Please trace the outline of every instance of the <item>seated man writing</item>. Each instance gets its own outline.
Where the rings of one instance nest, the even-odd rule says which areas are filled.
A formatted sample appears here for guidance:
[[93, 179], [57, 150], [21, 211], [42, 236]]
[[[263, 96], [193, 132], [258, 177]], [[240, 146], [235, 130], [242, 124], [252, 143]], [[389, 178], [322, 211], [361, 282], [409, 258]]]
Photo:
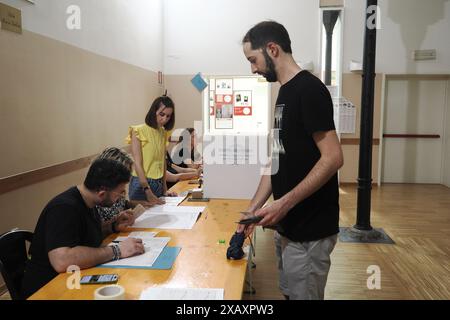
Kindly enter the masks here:
[[98, 159], [92, 163], [83, 184], [71, 188], [52, 199], [43, 210], [40, 216], [34, 232], [34, 237], [30, 249], [31, 258], [27, 264], [22, 286], [23, 296], [27, 298], [59, 274], [66, 272], [68, 267], [74, 265], [82, 269], [90, 268], [102, 263], [117, 259], [124, 258], [144, 253], [144, 247], [141, 240], [130, 238], [115, 246], [102, 246], [103, 239], [113, 232], [121, 232], [134, 223], [132, 212], [128, 211], [121, 212], [114, 223], [102, 223], [98, 213], [95, 209], [96, 206], [108, 207], [112, 205], [125, 194], [126, 186], [130, 179], [130, 170], [119, 161], [108, 159]]

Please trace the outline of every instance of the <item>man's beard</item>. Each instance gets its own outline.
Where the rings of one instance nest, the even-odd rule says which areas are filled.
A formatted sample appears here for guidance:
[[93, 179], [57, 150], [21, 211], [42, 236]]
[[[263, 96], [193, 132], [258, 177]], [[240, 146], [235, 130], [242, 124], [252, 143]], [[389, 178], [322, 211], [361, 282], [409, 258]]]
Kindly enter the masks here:
[[263, 50], [263, 54], [265, 59], [266, 65], [266, 70], [264, 73], [260, 73], [261, 75], [265, 77], [268, 82], [276, 82], [278, 81], [277, 76], [275, 69], [275, 67], [273, 61], [270, 57], [265, 50]]

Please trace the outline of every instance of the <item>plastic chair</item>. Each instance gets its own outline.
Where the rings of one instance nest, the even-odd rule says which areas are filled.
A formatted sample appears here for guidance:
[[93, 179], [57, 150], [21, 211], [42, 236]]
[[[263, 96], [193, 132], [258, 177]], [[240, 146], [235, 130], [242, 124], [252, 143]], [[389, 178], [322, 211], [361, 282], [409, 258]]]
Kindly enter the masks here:
[[27, 242], [31, 243], [33, 237], [33, 233], [29, 231], [19, 230], [16, 229], [0, 235], [0, 271], [11, 296], [12, 300], [22, 300], [21, 287], [27, 259], [28, 261], [27, 246]]

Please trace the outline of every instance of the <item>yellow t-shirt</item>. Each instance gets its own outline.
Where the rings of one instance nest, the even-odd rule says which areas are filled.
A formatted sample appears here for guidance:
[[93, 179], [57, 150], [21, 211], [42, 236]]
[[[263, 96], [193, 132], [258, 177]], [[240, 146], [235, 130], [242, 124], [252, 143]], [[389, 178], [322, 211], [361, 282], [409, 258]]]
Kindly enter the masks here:
[[[164, 128], [155, 129], [145, 124], [140, 124], [142, 125], [130, 126], [128, 135], [125, 140], [127, 144], [131, 144], [132, 131], [134, 131], [139, 141], [141, 142], [143, 162], [143, 169], [147, 178], [155, 179], [159, 179], [163, 177], [165, 160], [166, 144], [168, 133]], [[133, 170], [133, 176], [137, 177], [137, 173]]]

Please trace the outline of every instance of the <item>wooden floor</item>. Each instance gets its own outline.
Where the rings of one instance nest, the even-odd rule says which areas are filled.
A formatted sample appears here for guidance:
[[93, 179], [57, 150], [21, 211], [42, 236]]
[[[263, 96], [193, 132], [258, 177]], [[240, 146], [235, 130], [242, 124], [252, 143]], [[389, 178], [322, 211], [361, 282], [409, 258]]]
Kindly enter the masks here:
[[[443, 186], [433, 185], [406, 185], [394, 184], [372, 189], [372, 214], [371, 219], [373, 228], [383, 228], [394, 241], [396, 245], [378, 244], [355, 244], [338, 242], [332, 254], [332, 263], [325, 295], [325, 299], [450, 299], [450, 189]], [[255, 295], [244, 295], [243, 299], [282, 299], [277, 283], [277, 273], [273, 243], [273, 232], [258, 230], [255, 262], [257, 266], [252, 272]], [[356, 219], [356, 186], [345, 186], [340, 189], [340, 200], [341, 208], [340, 227], [354, 226]], [[372, 265], [379, 266], [381, 273], [381, 290], [368, 290], [367, 285], [368, 274], [366, 269]]]

